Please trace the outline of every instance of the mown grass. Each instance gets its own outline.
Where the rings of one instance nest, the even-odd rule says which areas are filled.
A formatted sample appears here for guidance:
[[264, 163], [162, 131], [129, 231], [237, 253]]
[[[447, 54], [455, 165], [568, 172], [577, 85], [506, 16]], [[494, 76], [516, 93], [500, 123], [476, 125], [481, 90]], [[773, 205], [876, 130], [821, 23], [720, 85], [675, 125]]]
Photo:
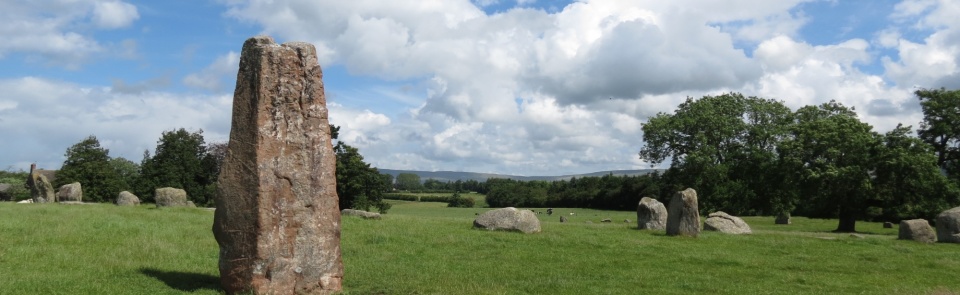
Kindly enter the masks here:
[[219, 283], [217, 265], [218, 249], [211, 232], [212, 212], [194, 208], [169, 208], [157, 209], [152, 204], [135, 207], [119, 207], [107, 204], [72, 205], [0, 203], [0, 294], [176, 294], [184, 292], [203, 294], [219, 294]]
[[[960, 244], [925, 244], [896, 240], [896, 229], [883, 229], [879, 223], [858, 223], [858, 229], [868, 232], [862, 238], [828, 232], [836, 226], [835, 220], [795, 218], [792, 226], [773, 225], [773, 217], [747, 217], [756, 234], [737, 236], [706, 232], [699, 238], [666, 237], [662, 232], [636, 230], [634, 212], [555, 208], [553, 216], [541, 215], [543, 232], [531, 235], [471, 229], [475, 214], [490, 210], [481, 208], [445, 208], [445, 204], [391, 201], [395, 207], [381, 220], [343, 219], [342, 239], [345, 294], [701, 294], [834, 294], [838, 293], [881, 294], [941, 294], [960, 293]], [[2, 203], [0, 211], [0, 294], [217, 294], [217, 247], [210, 231], [212, 212], [201, 209], [153, 209], [149, 206], [127, 208], [104, 205], [22, 205]], [[569, 223], [559, 223], [560, 214], [569, 218]], [[613, 219], [613, 223], [599, 223], [603, 218]]]

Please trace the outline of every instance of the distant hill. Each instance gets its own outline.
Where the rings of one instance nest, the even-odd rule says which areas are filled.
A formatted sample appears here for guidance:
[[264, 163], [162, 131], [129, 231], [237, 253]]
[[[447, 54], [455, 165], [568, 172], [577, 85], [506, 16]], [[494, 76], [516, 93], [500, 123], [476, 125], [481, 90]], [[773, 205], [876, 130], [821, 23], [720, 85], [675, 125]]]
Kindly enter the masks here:
[[420, 176], [421, 180], [431, 179], [435, 179], [443, 182], [460, 180], [465, 181], [470, 180], [474, 180], [482, 182], [492, 178], [502, 178], [526, 181], [541, 180], [545, 181], [568, 180], [575, 177], [579, 178], [584, 177], [599, 177], [610, 174], [617, 176], [630, 176], [647, 174], [660, 170], [658, 169], [624, 170], [603, 171], [584, 174], [555, 176], [522, 176], [495, 174], [467, 172], [445, 171], [426, 171], [385, 169], [377, 168], [381, 173], [393, 175], [395, 177], [402, 173], [411, 173]]

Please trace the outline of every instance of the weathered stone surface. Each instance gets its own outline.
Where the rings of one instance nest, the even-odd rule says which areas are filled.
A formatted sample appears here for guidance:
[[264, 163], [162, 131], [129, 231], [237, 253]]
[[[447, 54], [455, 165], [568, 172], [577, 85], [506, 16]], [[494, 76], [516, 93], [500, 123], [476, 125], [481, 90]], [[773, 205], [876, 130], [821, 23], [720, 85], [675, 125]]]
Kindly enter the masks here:
[[525, 233], [536, 233], [541, 231], [540, 223], [535, 214], [526, 210], [520, 210], [510, 207], [488, 211], [478, 216], [474, 222], [474, 227], [490, 230], [496, 230], [519, 231]]
[[666, 228], [667, 218], [668, 214], [666, 208], [662, 203], [655, 199], [647, 197], [643, 197], [638, 204], [637, 211], [637, 219], [638, 229], [655, 230], [663, 230]]
[[926, 243], [931, 243], [936, 242], [936, 235], [932, 227], [930, 226], [928, 221], [923, 219], [915, 219], [911, 220], [902, 220], [899, 227], [899, 234], [898, 239], [907, 240], [913, 240]]
[[83, 196], [81, 183], [77, 182], [73, 182], [75, 183], [66, 184], [60, 187], [57, 191], [57, 198], [59, 202], [82, 202], [82, 196]]
[[169, 187], [159, 188], [155, 189], [154, 197], [157, 207], [185, 207], [189, 206], [186, 192], [182, 189], [173, 188]]
[[604, 223], [612, 223], [612, 220], [608, 218], [604, 218], [606, 219], [602, 219], [601, 222]]
[[356, 216], [361, 217], [365, 219], [381, 219], [381, 214], [379, 213], [370, 212], [361, 210], [349, 209], [345, 209], [341, 210], [341, 215]]
[[117, 206], [136, 206], [140, 204], [141, 200], [137, 196], [132, 193], [128, 191], [124, 191], [119, 193], [117, 198], [115, 202]]
[[677, 192], [670, 201], [666, 229], [666, 234], [670, 236], [674, 236], [678, 235], [685, 236], [697, 237], [701, 231], [700, 224], [700, 218], [698, 208], [698, 201], [696, 191], [690, 187], [685, 190]]
[[883, 228], [893, 228], [893, 223], [891, 222], [884, 222], [883, 224]]
[[939, 214], [936, 219], [936, 226], [937, 238], [939, 242], [950, 243], [960, 243], [960, 207], [956, 207], [944, 211]]
[[34, 203], [34, 200], [32, 199], [26, 199], [28, 200], [23, 200], [16, 203], [20, 204], [27, 204]]
[[28, 176], [26, 183], [31, 192], [31, 197], [35, 203], [56, 202], [55, 193], [51, 182], [44, 173], [37, 169], [35, 164], [32, 164], [30, 173]]
[[247, 292], [257, 294], [330, 294], [340, 291], [343, 272], [340, 244], [340, 212], [336, 190], [335, 157], [332, 147], [321, 71], [313, 44], [295, 42], [278, 45], [269, 37], [262, 36], [248, 39], [243, 46], [234, 97], [232, 123], [227, 153], [219, 176], [213, 232], [220, 248], [219, 268], [222, 286], [227, 293]]
[[790, 213], [779, 213], [775, 220], [775, 224], [783, 225], [787, 225], [791, 224], [791, 217]]
[[562, 216], [560, 216], [560, 222], [563, 223], [564, 223], [568, 221], [566, 217]]
[[733, 216], [721, 211], [710, 213], [704, 223], [704, 230], [717, 231], [730, 234], [751, 234], [752, 232], [750, 226], [739, 217]]

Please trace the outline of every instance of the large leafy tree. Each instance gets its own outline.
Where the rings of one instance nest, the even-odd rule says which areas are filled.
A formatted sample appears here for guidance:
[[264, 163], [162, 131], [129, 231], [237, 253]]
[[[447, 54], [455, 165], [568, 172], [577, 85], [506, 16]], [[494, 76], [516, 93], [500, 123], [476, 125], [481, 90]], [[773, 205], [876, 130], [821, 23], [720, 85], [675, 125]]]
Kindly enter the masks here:
[[65, 154], [66, 159], [58, 172], [54, 186], [59, 187], [65, 184], [80, 182], [83, 188], [83, 201], [106, 202], [112, 200], [122, 189], [123, 181], [112, 165], [108, 149], [101, 147], [97, 138], [92, 135], [69, 147]]
[[110, 165], [117, 174], [121, 182], [120, 189], [130, 191], [132, 191], [136, 184], [139, 177], [139, 173], [140, 165], [122, 157], [118, 157], [110, 160]]
[[777, 174], [773, 173], [776, 157], [775, 148], [786, 135], [791, 119], [791, 110], [778, 101], [770, 100], [730, 93], [717, 96], [706, 96], [700, 99], [689, 98], [672, 114], [660, 113], [650, 119], [643, 126], [645, 146], [638, 152], [641, 158], [652, 163], [660, 163], [670, 159], [672, 167], [664, 174], [664, 179], [671, 183], [669, 191], [684, 187], [694, 187], [701, 197], [701, 208], [708, 211], [721, 210], [736, 214], [761, 214], [776, 210], [788, 210], [771, 201], [769, 182], [777, 179]]
[[947, 90], [942, 89], [922, 89], [915, 92], [920, 101], [924, 117], [918, 130], [918, 134], [920, 139], [932, 146], [937, 156], [937, 164], [955, 181], [960, 182], [960, 90]]
[[909, 126], [899, 126], [883, 135], [882, 144], [873, 162], [876, 166], [873, 174], [877, 200], [869, 205], [868, 213], [874, 215], [868, 217], [885, 220], [899, 220], [917, 218], [933, 219], [939, 212], [959, 203], [960, 193], [955, 185], [939, 169], [937, 155], [931, 146], [918, 138], [910, 136], [911, 130]]
[[204, 169], [203, 160], [207, 155], [207, 151], [201, 130], [194, 132], [189, 132], [182, 128], [177, 130], [163, 132], [152, 157], [146, 151], [141, 166], [141, 179], [138, 195], [147, 196], [146, 200], [152, 200], [153, 189], [161, 187], [171, 187], [185, 189], [189, 199], [198, 205], [204, 206], [213, 204], [212, 191], [207, 187], [216, 181], [215, 175], [211, 175], [211, 169]]
[[[364, 161], [357, 148], [348, 145], [339, 140], [334, 149], [337, 161], [336, 171], [337, 185], [337, 191], [341, 208], [350, 208], [368, 211], [374, 206], [379, 212], [384, 213], [390, 208], [390, 204], [383, 201], [383, 192], [390, 190], [390, 185], [386, 180], [377, 170]], [[335, 140], [338, 134], [339, 127], [331, 125], [331, 134]]]
[[411, 190], [418, 190], [423, 188], [420, 176], [416, 174], [410, 173], [399, 173], [396, 178], [396, 185], [397, 189], [410, 191]]
[[791, 137], [780, 144], [781, 167], [792, 174], [788, 178], [797, 180], [782, 185], [793, 185], [790, 189], [804, 196], [802, 208], [806, 215], [818, 217], [839, 217], [838, 232], [854, 232], [856, 220], [863, 217], [868, 203], [876, 196], [871, 175], [875, 168], [874, 159], [881, 142], [880, 136], [873, 132], [870, 125], [860, 121], [853, 110], [833, 101], [817, 106], [807, 106], [798, 110], [795, 115], [796, 120], [791, 129]]

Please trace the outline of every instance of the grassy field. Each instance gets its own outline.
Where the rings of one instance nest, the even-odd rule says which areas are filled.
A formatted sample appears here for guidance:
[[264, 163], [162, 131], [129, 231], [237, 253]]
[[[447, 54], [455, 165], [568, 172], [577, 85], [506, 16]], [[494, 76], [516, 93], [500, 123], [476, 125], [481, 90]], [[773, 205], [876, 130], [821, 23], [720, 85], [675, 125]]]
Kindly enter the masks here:
[[[627, 212], [556, 208], [554, 216], [541, 215], [543, 233], [530, 235], [476, 230], [471, 227], [475, 214], [489, 210], [480, 208], [445, 208], [445, 204], [393, 201], [394, 207], [381, 221], [343, 218], [342, 240], [346, 294], [695, 294], [707, 293], [734, 294], [856, 293], [865, 294], [960, 294], [960, 244], [925, 244], [896, 240], [896, 229], [883, 229], [879, 223], [857, 223], [864, 237], [830, 233], [837, 221], [795, 218], [792, 226], [773, 225], [773, 217], [747, 217], [756, 234], [736, 236], [707, 232], [697, 239], [664, 236], [662, 232], [636, 231], [635, 213]], [[0, 203], [0, 294], [220, 294], [217, 284], [217, 247], [211, 233], [212, 212], [201, 209], [155, 209], [150, 206], [127, 208], [104, 204], [76, 206], [48, 204], [20, 204]], [[569, 218], [569, 223], [558, 223], [561, 214]], [[599, 223], [603, 218], [613, 219], [614, 223]]]

